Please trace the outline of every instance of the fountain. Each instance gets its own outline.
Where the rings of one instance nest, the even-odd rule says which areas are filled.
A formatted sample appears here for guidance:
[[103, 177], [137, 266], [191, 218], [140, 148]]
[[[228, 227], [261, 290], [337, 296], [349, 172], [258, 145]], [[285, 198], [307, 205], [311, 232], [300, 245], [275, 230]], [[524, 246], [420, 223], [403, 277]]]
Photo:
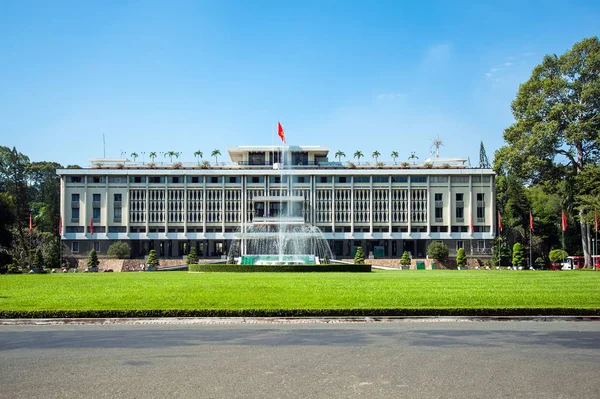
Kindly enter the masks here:
[[302, 208], [303, 197], [291, 195], [292, 191], [291, 182], [287, 178], [285, 163], [289, 158], [290, 153], [287, 147], [281, 147], [280, 164], [273, 165], [280, 170], [280, 181], [290, 184], [285, 190], [279, 190], [279, 196], [259, 196], [252, 198], [253, 203], [254, 215], [252, 222], [243, 226], [237, 233], [229, 249], [229, 258], [239, 259], [237, 263], [249, 265], [311, 264], [320, 263], [322, 259], [333, 259], [333, 255], [328, 243], [320, 229], [315, 226], [308, 225], [305, 221]]

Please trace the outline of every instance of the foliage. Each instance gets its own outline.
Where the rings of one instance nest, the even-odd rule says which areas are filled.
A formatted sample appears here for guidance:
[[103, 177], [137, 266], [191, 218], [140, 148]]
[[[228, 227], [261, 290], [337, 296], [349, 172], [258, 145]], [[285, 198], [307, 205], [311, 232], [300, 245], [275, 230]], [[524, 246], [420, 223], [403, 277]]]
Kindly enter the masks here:
[[228, 255], [227, 262], [228, 265], [234, 265], [236, 264], [234, 255], [231, 251]]
[[467, 263], [467, 259], [464, 248], [459, 248], [458, 253], [457, 251], [456, 262], [457, 266], [465, 266]]
[[541, 257], [538, 257], [534, 262], [535, 267], [539, 269], [542, 269], [546, 267], [547, 265], [547, 263], [545, 259]]
[[378, 157], [382, 154], [377, 150], [372, 153], [372, 156], [377, 164], [378, 161]]
[[480, 146], [480, 157], [479, 168], [490, 168], [491, 166], [488, 159], [486, 151], [484, 146], [483, 141], [481, 141]]
[[197, 253], [196, 248], [194, 245], [190, 250], [186, 258], [186, 263], [188, 266], [192, 264], [197, 264], [199, 259]]
[[354, 258], [354, 264], [364, 264], [365, 262], [365, 254], [362, 246], [358, 246], [360, 247], [357, 247], [356, 252]]
[[89, 252], [88, 256], [87, 265], [88, 268], [94, 268], [98, 267], [99, 263], [99, 262], [96, 251], [93, 249]]
[[[548, 192], [555, 192], [555, 187], [562, 187], [563, 203], [569, 212], [574, 199], [593, 190], [588, 181], [583, 184], [577, 179], [585, 170], [587, 165], [598, 165], [600, 153], [600, 143], [598, 136], [600, 125], [600, 42], [596, 36], [575, 44], [572, 48], [561, 56], [546, 55], [541, 64], [535, 67], [529, 80], [520, 86], [518, 94], [511, 106], [515, 122], [504, 131], [504, 139], [508, 144], [497, 151], [494, 166], [497, 173], [503, 175], [512, 175], [521, 183], [525, 182], [529, 186], [538, 185]], [[591, 266], [590, 247], [590, 230], [585, 224], [589, 217], [590, 209], [581, 206], [578, 210], [580, 226], [580, 239], [587, 266]]]
[[346, 157], [345, 153], [343, 151], [339, 150], [335, 153], [335, 157], [339, 159], [338, 160], [341, 164], [341, 157]]
[[432, 258], [438, 261], [442, 261], [448, 258], [449, 250], [447, 246], [442, 242], [438, 241], [434, 241], [427, 247], [427, 255]]
[[392, 151], [391, 155], [390, 155], [393, 160], [394, 160], [394, 164], [396, 164], [396, 160], [399, 156], [399, 153], [396, 151]]
[[356, 168], [356, 164], [352, 162], [348, 162], [348, 168], [350, 169], [354, 169]]
[[172, 164], [172, 167], [175, 169], [181, 169], [182, 167], [182, 163], [180, 162], [176, 162]]
[[404, 252], [400, 260], [400, 265], [405, 266], [410, 266], [411, 264], [411, 259], [410, 254], [408, 251], [404, 251]]
[[38, 247], [34, 253], [32, 264], [35, 268], [40, 269], [44, 266], [44, 261], [42, 253], [41, 248]]
[[156, 252], [153, 248], [152, 250], [150, 250], [147, 261], [147, 263], [152, 269], [156, 269], [159, 266], [160, 262], [156, 254]]
[[222, 155], [219, 149], [216, 149], [212, 151], [211, 156], [214, 157], [215, 157], [215, 162], [218, 166], [218, 156]]
[[427, 169], [431, 169], [433, 168], [433, 164], [429, 162], [427, 162], [423, 164], [423, 167]]
[[516, 243], [513, 245], [512, 258], [512, 265], [515, 266], [525, 266], [525, 259], [522, 246], [520, 243]]
[[193, 155], [197, 158], [198, 162], [198, 166], [200, 164], [200, 160], [203, 156], [203, 152], [199, 150], [198, 150], [196, 151], [195, 151]]
[[549, 252], [549, 256], [548, 256], [551, 262], [561, 262], [568, 257], [568, 253], [567, 252], [562, 250], [563, 249], [554, 249]]
[[121, 259], [130, 258], [130, 248], [126, 241], [114, 241], [109, 247], [107, 253], [110, 256], [117, 257], [115, 258]]
[[358, 150], [354, 152], [354, 159], [355, 157], [358, 161], [359, 166], [360, 164], [360, 158], [364, 156], [362, 152]]

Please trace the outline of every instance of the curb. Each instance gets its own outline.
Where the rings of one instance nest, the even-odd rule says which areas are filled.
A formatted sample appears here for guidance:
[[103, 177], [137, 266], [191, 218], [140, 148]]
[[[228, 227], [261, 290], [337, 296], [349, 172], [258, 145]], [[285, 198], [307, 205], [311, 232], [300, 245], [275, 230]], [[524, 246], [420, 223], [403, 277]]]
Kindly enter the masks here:
[[404, 323], [475, 322], [600, 322], [600, 316], [479, 316], [471, 317], [401, 316], [395, 317], [327, 317], [323, 318], [281, 317], [232, 317], [228, 318], [214, 317], [144, 318], [71, 318], [19, 319], [0, 319], [0, 326], [21, 325], [36, 326], [59, 325], [177, 325], [204, 324], [342, 324], [373, 323]]

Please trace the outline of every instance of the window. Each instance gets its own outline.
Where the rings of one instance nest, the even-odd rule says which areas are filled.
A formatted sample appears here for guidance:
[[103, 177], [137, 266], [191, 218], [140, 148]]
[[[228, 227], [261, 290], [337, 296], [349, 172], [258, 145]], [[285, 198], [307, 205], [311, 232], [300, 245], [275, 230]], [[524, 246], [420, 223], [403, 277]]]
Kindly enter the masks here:
[[370, 181], [370, 177], [368, 176], [355, 176], [354, 179], [354, 183], [369, 183]]
[[177, 184], [179, 183], [183, 183], [183, 177], [177, 176], [170, 176], [168, 180], [170, 184], [171, 183]]
[[82, 226], [67, 226], [66, 229], [66, 233], [84, 233], [84, 227]]
[[82, 181], [82, 177], [80, 176], [71, 176], [69, 181], [72, 183], [81, 183]]
[[115, 207], [114, 210], [114, 219], [120, 221], [120, 220], [122, 217], [122, 208], [120, 207]]
[[72, 202], [79, 202], [80, 200], [80, 194], [72, 194]]
[[247, 179], [247, 183], [251, 183], [255, 184], [264, 183], [264, 177], [260, 176], [248, 176]]
[[478, 240], [477, 243], [477, 249], [480, 251], [484, 251], [485, 249], [485, 241], [483, 240]]
[[74, 252], [79, 252], [79, 242], [75, 241], [71, 243], [71, 251]]
[[127, 177], [125, 176], [109, 176], [109, 183], [127, 183]]
[[464, 194], [462, 193], [456, 193], [456, 201], [458, 202], [462, 202], [464, 197]]
[[287, 183], [287, 176], [271, 176], [269, 179], [270, 183]]
[[408, 176], [392, 176], [392, 182], [395, 183], [407, 183], [408, 181]]
[[100, 217], [101, 213], [100, 208], [93, 208], [93, 219], [100, 219], [101, 215]]
[[469, 181], [469, 176], [452, 176], [451, 178], [451, 182], [454, 183], [468, 183]]
[[122, 200], [122, 194], [120, 193], [115, 193], [114, 196], [114, 201], [117, 202], [121, 202]]
[[427, 176], [411, 176], [410, 179], [411, 183], [426, 183], [427, 181]]
[[460, 240], [457, 240], [456, 243], [456, 249], [457, 251], [462, 248], [464, 248], [464, 241]]
[[293, 181], [295, 183], [309, 183], [310, 181], [310, 177], [308, 176], [294, 176]]
[[249, 152], [249, 162], [248, 160], [249, 165], [265, 165], [265, 153], [255, 153], [251, 152], [250, 154]]
[[389, 180], [388, 176], [373, 176], [373, 183], [388, 183], [389, 181]]
[[345, 176], [338, 176], [335, 178], [335, 182], [338, 183], [347, 183], [347, 177]]
[[144, 176], [131, 176], [130, 179], [130, 183], [145, 183], [146, 181], [146, 177]]
[[148, 178], [149, 183], [164, 183], [164, 177], [162, 176], [151, 176]]
[[100, 251], [100, 244], [99, 242], [95, 242], [93, 243], [94, 251], [95, 251], [99, 253]]
[[93, 194], [93, 200], [94, 202], [98, 202], [101, 201], [101, 194]]
[[486, 221], [485, 220], [485, 208], [484, 193], [477, 193], [477, 218], [478, 222]]
[[308, 153], [306, 152], [295, 152], [293, 153], [292, 154], [292, 161], [293, 165], [308, 165]]
[[436, 193], [434, 194], [435, 204], [434, 202], [435, 208], [435, 213], [434, 217], [436, 222], [442, 222], [443, 220], [443, 194], [441, 193]]
[[318, 178], [320, 183], [330, 183], [332, 182], [332, 178], [329, 176], [319, 176]]
[[211, 176], [208, 178], [208, 182], [214, 184], [221, 183], [222, 181], [222, 177], [220, 176]]
[[88, 179], [88, 183], [105, 183], [105, 181], [106, 181], [104, 176], [89, 176]]
[[462, 193], [456, 193], [456, 212], [455, 216], [458, 222], [464, 219], [464, 201], [463, 203], [464, 194]]
[[430, 178], [430, 182], [433, 183], [447, 183], [448, 181], [448, 176], [431, 176]]
[[72, 217], [71, 215], [72, 220], [78, 221], [78, 220], [80, 217], [79, 208], [77, 207], [73, 207], [72, 210]]
[[240, 182], [240, 178], [236, 176], [231, 176], [229, 177], [228, 178], [228, 183], [238, 183]]

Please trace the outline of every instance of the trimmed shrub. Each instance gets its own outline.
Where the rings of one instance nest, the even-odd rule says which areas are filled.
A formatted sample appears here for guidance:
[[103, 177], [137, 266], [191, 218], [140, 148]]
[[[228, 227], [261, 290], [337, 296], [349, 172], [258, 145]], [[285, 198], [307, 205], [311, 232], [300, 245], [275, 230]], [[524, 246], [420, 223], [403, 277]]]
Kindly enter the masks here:
[[467, 263], [467, 259], [464, 248], [459, 248], [458, 252], [457, 253], [456, 262], [457, 266], [465, 266]]
[[400, 265], [405, 266], [410, 266], [411, 264], [411, 259], [410, 254], [408, 251], [404, 251], [404, 252], [400, 260]]
[[363, 249], [362, 246], [358, 246], [356, 252], [354, 259], [354, 263], [357, 264], [364, 264], [365, 262], [365, 254]]
[[254, 272], [371, 272], [371, 266], [363, 264], [323, 264], [317, 265], [313, 264], [307, 265], [244, 265], [222, 264], [194, 264], [189, 266], [189, 272], [239, 272], [243, 273]]
[[189, 265], [198, 263], [198, 258], [199, 260], [195, 247], [192, 247], [190, 251], [187, 256], [186, 261], [186, 263], [189, 267]]
[[443, 242], [435, 241], [428, 246], [427, 251], [427, 255], [432, 258], [438, 261], [442, 261], [448, 258], [449, 250], [447, 246]]
[[535, 267], [541, 269], [545, 268], [546, 266], [546, 262], [542, 257], [538, 257], [534, 262]]
[[108, 251], [107, 250], [108, 255], [116, 257], [119, 259], [129, 258], [130, 256], [130, 248], [128, 244], [124, 241], [115, 241], [109, 246]]
[[99, 263], [96, 251], [93, 248], [89, 253], [88, 257], [87, 266], [89, 268], [94, 268], [98, 267]]
[[562, 250], [563, 249], [552, 249], [549, 254], [549, 258], [551, 262], [562, 262], [564, 258], [565, 259], [567, 258], [568, 254], [567, 252]]
[[150, 251], [147, 261], [147, 263], [150, 268], [154, 270], [158, 267], [160, 263], [155, 251], [154, 249]]
[[525, 266], [525, 259], [522, 247], [520, 243], [515, 243], [513, 247], [512, 265], [515, 266]]

